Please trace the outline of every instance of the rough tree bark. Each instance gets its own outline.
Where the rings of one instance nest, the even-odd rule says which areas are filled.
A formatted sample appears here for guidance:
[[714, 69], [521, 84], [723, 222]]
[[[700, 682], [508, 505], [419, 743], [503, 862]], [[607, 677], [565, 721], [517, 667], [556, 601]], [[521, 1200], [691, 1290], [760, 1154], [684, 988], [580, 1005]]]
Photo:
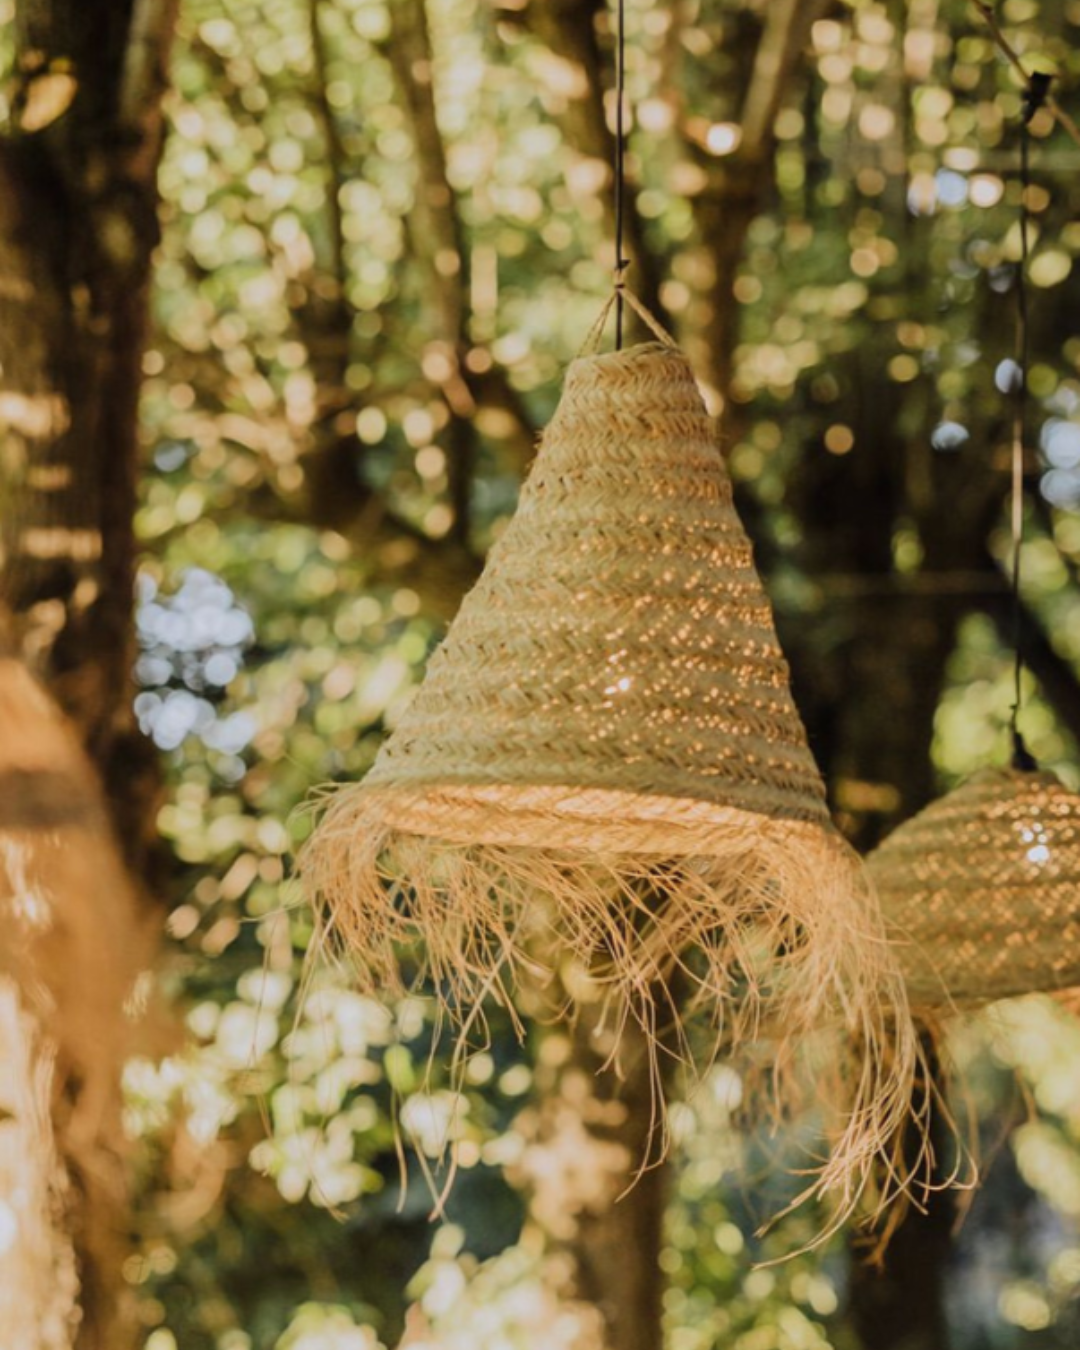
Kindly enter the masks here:
[[0, 422], [3, 434], [0, 603], [14, 618], [17, 644], [78, 726], [106, 781], [121, 833], [137, 862], [146, 845], [146, 780], [151, 761], [131, 714], [133, 527], [138, 456], [137, 410], [146, 327], [150, 260], [157, 236], [155, 175], [163, 134], [161, 106], [167, 51], [178, 0], [22, 0], [16, 11], [15, 126], [0, 143]]
[[[152, 753], [135, 729], [132, 712], [134, 514], [138, 453], [137, 410], [145, 332], [151, 255], [156, 241], [156, 172], [163, 136], [162, 97], [177, 0], [18, 0], [14, 28], [16, 58], [11, 127], [0, 142], [0, 605], [8, 633], [7, 649], [40, 676], [72, 724], [106, 785], [101, 820], [108, 814], [126, 853], [129, 873], [110, 890], [118, 893], [148, 871], [156, 782]], [[106, 1197], [75, 1146], [64, 1156], [73, 1190], [69, 1219], [74, 1230], [81, 1291], [80, 1350], [120, 1350], [132, 1337], [120, 1309], [119, 1269], [125, 1218], [116, 1188]], [[61, 1036], [57, 1059], [65, 1087], [56, 1109], [69, 1119], [78, 1116], [89, 1077]], [[63, 764], [19, 767], [20, 791], [47, 806]], [[114, 1012], [128, 993], [131, 961], [141, 941], [134, 921], [115, 956]], [[53, 954], [78, 965], [89, 958], [76, 939]], [[91, 778], [70, 781], [70, 798], [84, 805]], [[118, 1066], [115, 1062], [104, 1117], [118, 1106]], [[62, 988], [64, 971], [51, 968], [50, 981]], [[57, 896], [59, 910], [79, 898]], [[64, 1121], [57, 1121], [57, 1134], [64, 1149]], [[49, 836], [54, 854], [63, 840]]]
[[0, 1344], [36, 1350], [68, 1350], [77, 1331], [79, 1346], [125, 1346], [128, 1328], [117, 1310], [119, 1269], [125, 1256], [126, 1188], [118, 1081], [133, 1029], [124, 1004], [153, 949], [151, 930], [116, 842], [102, 789], [75, 730], [20, 661], [0, 651], [0, 908], [5, 936], [0, 951], [0, 998], [7, 1027], [0, 1046], [0, 1169], [12, 1183], [4, 1198], [17, 1212], [17, 1240], [0, 1253]]

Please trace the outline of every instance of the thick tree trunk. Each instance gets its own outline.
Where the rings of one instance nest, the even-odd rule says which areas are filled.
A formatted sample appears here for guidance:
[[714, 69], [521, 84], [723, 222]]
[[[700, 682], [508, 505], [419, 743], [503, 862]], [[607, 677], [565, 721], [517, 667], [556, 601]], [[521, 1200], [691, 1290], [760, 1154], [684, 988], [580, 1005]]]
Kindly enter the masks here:
[[36, 1350], [67, 1350], [71, 1329], [78, 1327], [78, 1346], [124, 1349], [128, 1331], [119, 1310], [119, 1269], [126, 1253], [125, 1179], [118, 1080], [133, 1028], [123, 1006], [152, 950], [149, 924], [115, 841], [101, 786], [71, 724], [18, 660], [0, 654], [0, 909], [6, 938], [0, 951], [0, 998], [5, 1010], [6, 1035], [0, 1038], [0, 1079], [4, 1084], [4, 1114], [0, 1118], [0, 1171], [14, 1168], [17, 1148], [36, 1201], [19, 1215], [19, 1239], [0, 1256], [0, 1343]]
[[155, 177], [162, 136], [160, 102], [175, 0], [49, 4], [25, 0], [18, 12], [17, 132], [0, 144], [0, 421], [3, 433], [0, 603], [14, 619], [17, 644], [79, 727], [105, 779], [122, 835], [136, 859], [146, 846], [146, 774], [152, 774], [149, 752], [135, 732], [131, 713], [133, 526], [138, 457], [137, 410], [146, 327], [150, 258], [157, 238]]
[[[518, 1123], [529, 1142], [518, 1180], [529, 1196], [529, 1225], [539, 1230], [553, 1269], [566, 1273], [561, 1293], [573, 1301], [589, 1304], [599, 1312], [605, 1331], [605, 1350], [663, 1350], [662, 1305], [664, 1282], [659, 1262], [669, 1184], [669, 1169], [659, 1155], [658, 1112], [663, 1103], [653, 1097], [667, 1085], [653, 1081], [649, 1049], [639, 1028], [628, 1023], [613, 1060], [614, 1038], [596, 1005], [586, 1005], [575, 1024], [543, 1032], [536, 1081], [535, 1103]], [[661, 1052], [661, 1067], [671, 1060]]]
[[[61, 763], [28, 768], [12, 761], [0, 817], [27, 791], [43, 807], [56, 800], [56, 778], [70, 771], [67, 798], [95, 813], [102, 856], [117, 873], [101, 894], [102, 871], [79, 890], [78, 833], [26, 819], [7, 823], [9, 902], [18, 911], [22, 872], [10, 866], [11, 857], [31, 858], [69, 889], [53, 896], [55, 946], [49, 949], [47, 981], [57, 1004], [91, 967], [98, 972], [94, 998], [118, 1017], [136, 965], [144, 958], [134, 898], [150, 857], [156, 790], [153, 753], [135, 728], [132, 714], [134, 515], [138, 459], [137, 411], [146, 328], [150, 261], [156, 238], [156, 171], [163, 135], [161, 100], [177, 0], [20, 0], [16, 7], [13, 131], [0, 142], [0, 600], [8, 650], [37, 672], [68, 717], [104, 781], [104, 805], [92, 772]], [[103, 1183], [94, 1141], [104, 1122], [119, 1119], [119, 1050], [103, 1044], [92, 1073], [80, 1038], [89, 1028], [41, 1013], [44, 1035], [54, 1038], [58, 1079], [53, 1124], [69, 1184], [67, 1221], [74, 1235], [80, 1290], [79, 1350], [122, 1350], [133, 1335], [120, 1310], [120, 1269], [126, 1221], [118, 1169]], [[13, 753], [12, 733], [21, 715], [9, 699], [4, 751]], [[128, 858], [127, 878], [109, 839], [108, 816]], [[100, 951], [86, 948], [108, 931], [115, 940]], [[110, 913], [81, 913], [100, 900]], [[12, 661], [11, 688], [24, 688]], [[131, 920], [111, 933], [117, 913]]]

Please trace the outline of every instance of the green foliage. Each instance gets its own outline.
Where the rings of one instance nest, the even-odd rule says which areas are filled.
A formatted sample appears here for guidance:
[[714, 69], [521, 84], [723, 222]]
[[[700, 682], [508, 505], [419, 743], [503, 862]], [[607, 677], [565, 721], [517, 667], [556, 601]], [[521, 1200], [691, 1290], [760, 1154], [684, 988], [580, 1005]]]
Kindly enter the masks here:
[[[446, 173], [458, 207], [462, 255], [433, 244], [430, 168], [393, 55], [393, 0], [186, 0], [174, 65], [153, 320], [142, 407], [147, 462], [137, 525], [143, 551], [144, 723], [167, 757], [170, 796], [157, 821], [174, 859], [165, 988], [180, 1023], [166, 1053], [130, 1064], [127, 1120], [142, 1178], [139, 1250], [124, 1273], [139, 1293], [148, 1350], [374, 1350], [398, 1341], [409, 1299], [433, 1346], [559, 1346], [539, 1255], [518, 1237], [522, 1203], [502, 1174], [521, 1146], [512, 1121], [531, 1090], [530, 1058], [503, 1025], [456, 1102], [423, 1054], [425, 1006], [410, 999], [388, 1015], [332, 968], [301, 986], [313, 925], [287, 878], [315, 787], [362, 774], [408, 697], [484, 546], [510, 512], [533, 432], [553, 405], [559, 371], [582, 342], [608, 285], [604, 165], [572, 149], [568, 119], [587, 78], [525, 27], [518, 4], [430, 0], [434, 84]], [[778, 115], [775, 185], [751, 228], [730, 297], [711, 292], [715, 241], [700, 232], [700, 202], [721, 186], [756, 7], [737, 0], [703, 0], [681, 7], [633, 0], [628, 9], [640, 214], [666, 280], [660, 293], [720, 405], [719, 376], [702, 334], [720, 302], [738, 312], [730, 382], [730, 465], [755, 519], [781, 617], [819, 616], [845, 585], [811, 550], [799, 484], [836, 468], [869, 493], [883, 457], [903, 462], [882, 544], [885, 575], [915, 575], [953, 508], [931, 488], [948, 456], [994, 457], [1007, 439], [1008, 404], [993, 375], [1012, 347], [1017, 88], [967, 4], [844, 4], [813, 25], [805, 82], [796, 80]], [[775, 1268], [753, 1268], [810, 1238], [814, 1220], [796, 1216], [759, 1244], [738, 1180], [748, 1159], [730, 1118], [723, 1068], [679, 1115], [679, 1176], [663, 1258], [671, 1350], [845, 1350], [843, 1244]], [[1024, 588], [1074, 672], [1078, 662], [1080, 350], [1068, 322], [1077, 300], [1076, 149], [1042, 116], [1036, 122], [1033, 403], [1048, 428]], [[965, 1049], [986, 1120], [999, 1119], [1014, 1068], [1027, 1076], [1042, 1114], [1014, 1134], [1016, 1167], [1060, 1236], [1011, 1272], [990, 1322], [998, 1346], [1066, 1320], [1080, 1280], [1079, 1119], [1067, 1069], [1076, 1023], [1042, 1004], [1007, 1012], [989, 1047]], [[1009, 705], [1008, 658], [998, 629], [978, 615], [965, 623], [937, 723], [936, 760], [948, 779], [999, 753]], [[1075, 76], [1080, 8], [1009, 1], [1001, 8], [1014, 40]], [[1029, 709], [1033, 747], [1057, 767], [1076, 747], [1036, 694]], [[431, 1229], [429, 1180], [450, 1140], [460, 1169], [444, 1228]], [[445, 283], [458, 277], [464, 302], [465, 394], [455, 385]], [[479, 389], [468, 492], [456, 494], [462, 412]], [[397, 1155], [400, 1122], [420, 1143], [403, 1190]], [[852, 568], [840, 518], [833, 566]], [[831, 616], [815, 640], [840, 645]]]

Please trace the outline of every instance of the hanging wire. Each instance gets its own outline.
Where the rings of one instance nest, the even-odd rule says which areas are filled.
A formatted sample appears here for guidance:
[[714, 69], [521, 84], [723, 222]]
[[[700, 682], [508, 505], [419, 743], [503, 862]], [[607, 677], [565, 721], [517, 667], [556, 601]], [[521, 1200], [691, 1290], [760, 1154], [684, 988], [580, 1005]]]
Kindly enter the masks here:
[[625, 0], [616, 0], [616, 98], [614, 180], [615, 230], [615, 267], [614, 280], [616, 297], [615, 312], [615, 350], [621, 350], [623, 339], [624, 301], [624, 279], [629, 260], [624, 257], [625, 207], [625, 163], [626, 141], [625, 110]]
[[1013, 768], [1032, 771], [1038, 766], [1027, 748], [1019, 728], [1019, 720], [1022, 709], [1022, 688], [1024, 665], [1023, 623], [1021, 589], [1021, 568], [1024, 537], [1024, 501], [1025, 437], [1028, 399], [1029, 327], [1027, 281], [1029, 249], [1030, 123], [1038, 109], [1045, 104], [1050, 84], [1050, 77], [1039, 72], [1032, 75], [1024, 92], [1020, 130], [1020, 207], [1019, 211], [1020, 257], [1017, 279], [1017, 316], [1015, 398], [1012, 441], [1011, 505], [1013, 634], [1014, 646], [1014, 696], [1010, 724]]

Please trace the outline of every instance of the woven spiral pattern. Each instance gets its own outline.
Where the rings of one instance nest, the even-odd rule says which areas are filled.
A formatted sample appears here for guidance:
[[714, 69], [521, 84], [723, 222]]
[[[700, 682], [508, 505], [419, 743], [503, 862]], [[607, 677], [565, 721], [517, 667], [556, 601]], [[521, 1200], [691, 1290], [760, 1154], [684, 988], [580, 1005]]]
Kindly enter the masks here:
[[753, 567], [750, 545], [737, 516], [714, 429], [685, 356], [653, 342], [621, 353], [579, 359], [569, 368], [563, 399], [542, 443], [518, 509], [430, 664], [423, 686], [381, 753], [362, 790], [383, 795], [386, 817], [401, 829], [471, 842], [551, 845], [580, 843], [583, 823], [593, 844], [631, 851], [697, 852], [733, 809], [774, 818], [826, 821], [823, 787], [789, 691], [787, 666], [775, 638], [770, 607]]
[[898, 828], [867, 860], [888, 922], [893, 929], [912, 1004], [921, 1010], [970, 1005], [1026, 993], [1058, 991], [1080, 985], [1080, 795], [1066, 788], [1053, 774], [1009, 769], [982, 772]]

